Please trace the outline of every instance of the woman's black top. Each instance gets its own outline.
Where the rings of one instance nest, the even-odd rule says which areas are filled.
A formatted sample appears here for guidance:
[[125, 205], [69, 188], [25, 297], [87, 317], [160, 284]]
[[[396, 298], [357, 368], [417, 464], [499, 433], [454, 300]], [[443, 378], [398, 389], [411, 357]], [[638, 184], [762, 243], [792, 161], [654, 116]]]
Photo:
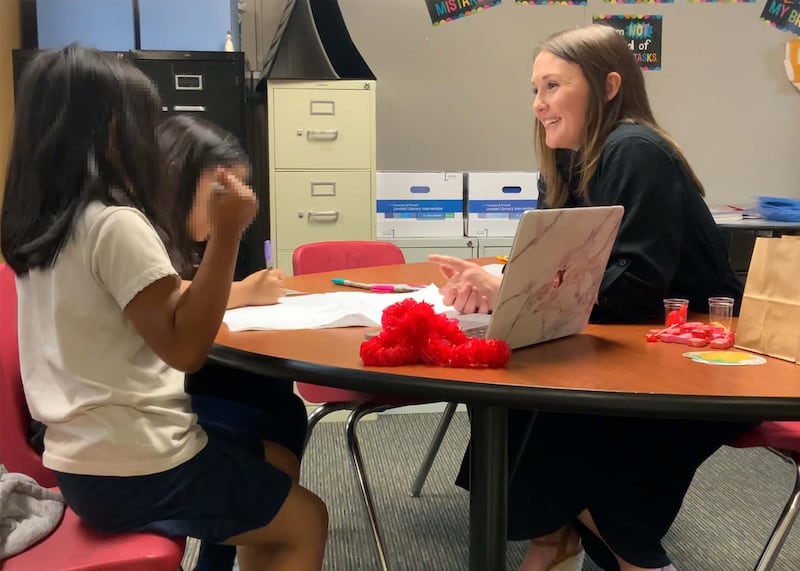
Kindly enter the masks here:
[[[730, 266], [726, 247], [707, 206], [692, 178], [672, 147], [655, 131], [643, 125], [624, 124], [617, 127], [607, 139], [596, 171], [588, 186], [588, 202], [577, 193], [579, 158], [576, 152], [558, 150], [557, 162], [560, 173], [568, 183], [571, 194], [565, 207], [622, 205], [625, 209], [617, 239], [612, 250], [592, 316], [592, 322], [640, 322], [664, 319], [663, 299], [669, 297], [689, 298], [691, 311], [707, 312], [709, 296], [727, 296], [735, 298], [737, 312], [742, 296], [742, 284]], [[545, 208], [546, 187], [540, 178], [539, 187], [539, 208]]]

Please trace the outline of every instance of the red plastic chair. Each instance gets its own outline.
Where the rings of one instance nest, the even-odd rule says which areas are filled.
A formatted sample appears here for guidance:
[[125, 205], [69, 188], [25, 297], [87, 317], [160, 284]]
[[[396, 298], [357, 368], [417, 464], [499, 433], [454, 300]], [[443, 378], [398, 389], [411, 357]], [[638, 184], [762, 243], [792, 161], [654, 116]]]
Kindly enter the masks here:
[[[54, 532], [38, 544], [0, 563], [3, 571], [177, 571], [180, 567], [186, 542], [148, 533], [129, 533], [106, 535], [93, 531], [82, 523], [74, 512], [66, 507], [63, 519]], [[27, 474], [43, 486], [52, 487], [56, 485], [53, 473], [42, 465], [40, 456], [29, 446], [27, 433], [30, 419], [23, 392], [18, 353], [17, 324], [17, 298], [13, 271], [5, 264], [0, 264], [0, 461], [8, 471]]]
[[[305, 401], [322, 404], [309, 415], [307, 441], [316, 423], [329, 413], [339, 410], [351, 410], [345, 426], [349, 456], [357, 477], [369, 519], [381, 566], [388, 569], [383, 543], [356, 433], [357, 422], [365, 415], [400, 406], [419, 404], [417, 401], [297, 382], [297, 389]], [[405, 259], [401, 249], [392, 243], [373, 241], [326, 241], [306, 244], [294, 250], [292, 259], [294, 275], [385, 265], [404, 264]], [[456, 408], [456, 403], [448, 403], [412, 487], [412, 496], [418, 496], [448, 427]]]
[[794, 487], [776, 524], [763, 550], [753, 571], [769, 571], [773, 566], [797, 516], [800, 511], [800, 421], [767, 421], [728, 444], [732, 447], [745, 448], [762, 447], [766, 448], [794, 466], [795, 474], [795, 480]]

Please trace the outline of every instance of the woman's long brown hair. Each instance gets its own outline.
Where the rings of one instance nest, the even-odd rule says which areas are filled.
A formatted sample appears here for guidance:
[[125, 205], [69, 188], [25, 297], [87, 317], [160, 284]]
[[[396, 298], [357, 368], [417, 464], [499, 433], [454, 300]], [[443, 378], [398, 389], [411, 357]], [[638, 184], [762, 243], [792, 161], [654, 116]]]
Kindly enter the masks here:
[[[557, 33], [542, 42], [536, 54], [546, 51], [564, 60], [579, 65], [589, 85], [589, 106], [580, 151], [578, 191], [588, 205], [588, 184], [595, 173], [607, 138], [616, 127], [623, 123], [644, 125], [651, 128], [667, 141], [684, 165], [702, 195], [704, 189], [679, 147], [669, 134], [659, 127], [654, 117], [647, 95], [643, 74], [624, 39], [615, 29], [605, 25], [590, 25]], [[556, 150], [545, 146], [545, 130], [540, 122], [535, 121], [535, 147], [540, 169], [540, 173], [547, 190], [546, 202], [548, 207], [562, 207], [570, 196], [567, 183], [559, 173], [556, 164]], [[616, 72], [622, 77], [618, 93], [611, 100], [607, 100], [606, 81], [610, 72]]]

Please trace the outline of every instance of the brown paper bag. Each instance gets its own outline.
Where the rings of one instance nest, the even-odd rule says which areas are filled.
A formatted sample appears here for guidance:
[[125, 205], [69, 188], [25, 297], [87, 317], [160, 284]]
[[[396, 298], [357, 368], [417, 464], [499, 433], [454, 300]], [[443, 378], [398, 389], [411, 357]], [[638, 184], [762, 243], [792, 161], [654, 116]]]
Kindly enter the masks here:
[[786, 236], [779, 238], [757, 238], [747, 277], [741, 309], [736, 331], [736, 346], [741, 348], [794, 362], [800, 361], [800, 289], [800, 236]]

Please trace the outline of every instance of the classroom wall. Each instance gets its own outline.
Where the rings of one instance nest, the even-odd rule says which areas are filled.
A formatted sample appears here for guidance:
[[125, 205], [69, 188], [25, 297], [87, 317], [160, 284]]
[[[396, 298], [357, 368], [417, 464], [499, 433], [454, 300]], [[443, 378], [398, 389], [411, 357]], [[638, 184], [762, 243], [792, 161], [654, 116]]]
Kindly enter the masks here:
[[776, 30], [759, 19], [764, 1], [750, 4], [699, 4], [678, 0], [673, 4], [620, 5], [590, 0], [588, 6], [532, 6], [504, 0], [502, 4], [460, 20], [432, 27], [424, 0], [366, 2], [362, 0], [338, 0], [353, 40], [377, 78], [377, 158], [379, 170], [452, 171], [489, 170], [531, 170], [537, 168], [532, 145], [533, 116], [530, 78], [533, 53], [538, 42], [550, 33], [591, 22], [593, 14], [663, 14], [663, 70], [644, 72], [657, 120], [677, 139], [706, 186], [709, 204], [750, 203], [756, 195], [800, 196], [800, 180], [797, 173], [798, 139], [800, 132], [800, 94], [784, 75], [783, 53], [790, 34]]
[[134, 26], [133, 9], [131, 0], [71, 0], [67, 2], [60, 0], [37, 0], [36, 4], [37, 18], [38, 48], [59, 48], [74, 42], [104, 50], [115, 51], [124, 51], [134, 48]]
[[[239, 43], [239, 30], [237, 0], [138, 0], [141, 48], [153, 50], [182, 50], [223, 51], [227, 32], [231, 32], [235, 49]], [[75, 42], [105, 50], [124, 51], [135, 48], [133, 0], [37, 0], [36, 6], [39, 48], [59, 47]]]
[[238, 16], [235, 0], [139, 0], [141, 39], [141, 48], [156, 50], [182, 50], [223, 51], [227, 33], [231, 31], [235, 49], [239, 43]]
[[[4, 191], [7, 165], [7, 160], [12, 134], [13, 112], [13, 74], [11, 50], [20, 47], [19, 0], [5, 0], [0, 2], [0, 204], [1, 206]], [[0, 254], [0, 261], [4, 260]]]

